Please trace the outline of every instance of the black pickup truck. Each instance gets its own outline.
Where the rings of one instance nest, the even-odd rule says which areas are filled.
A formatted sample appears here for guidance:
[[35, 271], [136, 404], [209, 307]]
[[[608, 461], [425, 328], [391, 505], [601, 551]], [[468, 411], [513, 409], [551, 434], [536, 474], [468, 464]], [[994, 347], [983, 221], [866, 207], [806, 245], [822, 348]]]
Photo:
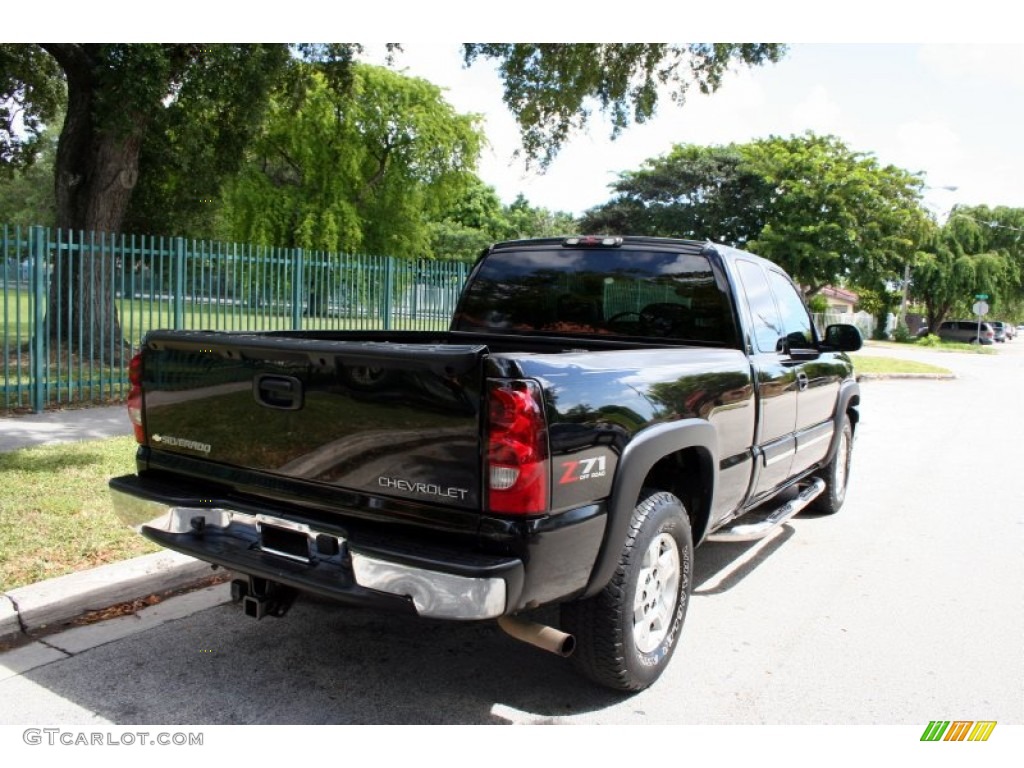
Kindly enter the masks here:
[[[577, 237], [508, 242], [493, 246], [475, 263], [447, 332], [151, 332], [132, 364], [129, 409], [138, 441], [137, 473], [110, 481], [120, 519], [163, 546], [237, 572], [233, 593], [249, 616], [282, 615], [297, 592], [314, 592], [347, 604], [452, 620], [496, 620], [515, 637], [568, 656], [593, 680], [619, 690], [640, 690], [658, 679], [677, 645], [691, 590], [694, 545], [711, 540], [749, 540], [764, 536], [809, 504], [827, 514], [843, 505], [860, 396], [847, 353], [862, 345], [856, 327], [835, 324], [819, 335], [797, 289], [781, 269], [760, 257], [719, 245], [674, 239]], [[559, 628], [534, 623], [519, 614], [550, 604], [560, 604]]]

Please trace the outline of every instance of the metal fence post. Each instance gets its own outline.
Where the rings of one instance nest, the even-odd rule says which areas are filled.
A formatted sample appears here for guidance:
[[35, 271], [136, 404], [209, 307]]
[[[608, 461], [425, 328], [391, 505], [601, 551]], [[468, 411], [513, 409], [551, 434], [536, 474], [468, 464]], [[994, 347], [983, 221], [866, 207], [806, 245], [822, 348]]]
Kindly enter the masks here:
[[173, 271], [173, 285], [172, 302], [174, 318], [174, 330], [180, 330], [184, 328], [185, 277], [186, 268], [186, 250], [184, 238], [178, 237], [175, 241]]
[[391, 330], [392, 326], [394, 282], [395, 282], [395, 264], [394, 257], [385, 257], [385, 267], [383, 291], [383, 315], [382, 322], [384, 330]]
[[292, 291], [292, 324], [293, 330], [301, 330], [302, 326], [302, 301], [304, 276], [303, 249], [297, 247], [294, 251], [294, 261]]
[[32, 260], [30, 272], [31, 286], [31, 313], [33, 325], [30, 359], [30, 393], [32, 411], [38, 413], [44, 411], [46, 382], [45, 340], [47, 333], [45, 323], [49, 320], [51, 313], [44, 313], [45, 299], [46, 254], [47, 256], [46, 231], [43, 227], [36, 226], [30, 229], [31, 244], [29, 249]]

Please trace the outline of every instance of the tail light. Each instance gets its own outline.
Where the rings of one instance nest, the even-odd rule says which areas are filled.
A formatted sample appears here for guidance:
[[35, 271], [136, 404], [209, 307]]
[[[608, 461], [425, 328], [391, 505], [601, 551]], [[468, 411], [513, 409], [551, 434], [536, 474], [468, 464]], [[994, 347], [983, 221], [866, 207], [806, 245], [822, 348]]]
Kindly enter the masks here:
[[491, 512], [518, 514], [537, 514], [547, 511], [549, 472], [547, 433], [539, 385], [531, 381], [489, 381], [488, 405], [489, 415], [486, 467], [487, 487], [487, 506]]
[[130, 420], [133, 426], [135, 439], [140, 444], [145, 444], [145, 433], [143, 425], [142, 410], [142, 354], [138, 353], [131, 360], [128, 367], [128, 374], [130, 389], [127, 398], [127, 406]]

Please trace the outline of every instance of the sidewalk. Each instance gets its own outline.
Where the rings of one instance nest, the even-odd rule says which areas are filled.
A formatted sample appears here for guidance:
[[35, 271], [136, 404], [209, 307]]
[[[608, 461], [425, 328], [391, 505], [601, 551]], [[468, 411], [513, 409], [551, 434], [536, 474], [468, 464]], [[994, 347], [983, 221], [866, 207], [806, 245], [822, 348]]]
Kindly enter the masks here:
[[0, 453], [33, 446], [96, 439], [133, 434], [126, 407], [121, 405], [58, 411], [47, 411], [42, 413], [0, 418]]
[[[0, 642], [15, 640], [65, 623], [87, 612], [189, 586], [213, 575], [209, 565], [177, 553], [165, 551], [64, 576], [0, 593]], [[35, 446], [96, 439], [133, 434], [124, 404], [0, 418], [0, 452], [7, 452]]]

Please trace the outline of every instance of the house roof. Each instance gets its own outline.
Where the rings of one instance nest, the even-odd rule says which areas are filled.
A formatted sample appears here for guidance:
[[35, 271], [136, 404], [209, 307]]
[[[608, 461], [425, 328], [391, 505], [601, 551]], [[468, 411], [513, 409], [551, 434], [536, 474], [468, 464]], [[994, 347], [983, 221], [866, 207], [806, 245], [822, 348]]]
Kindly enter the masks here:
[[819, 291], [819, 295], [852, 303], [856, 303], [859, 299], [859, 295], [857, 293], [844, 289], [831, 286], [826, 286]]

